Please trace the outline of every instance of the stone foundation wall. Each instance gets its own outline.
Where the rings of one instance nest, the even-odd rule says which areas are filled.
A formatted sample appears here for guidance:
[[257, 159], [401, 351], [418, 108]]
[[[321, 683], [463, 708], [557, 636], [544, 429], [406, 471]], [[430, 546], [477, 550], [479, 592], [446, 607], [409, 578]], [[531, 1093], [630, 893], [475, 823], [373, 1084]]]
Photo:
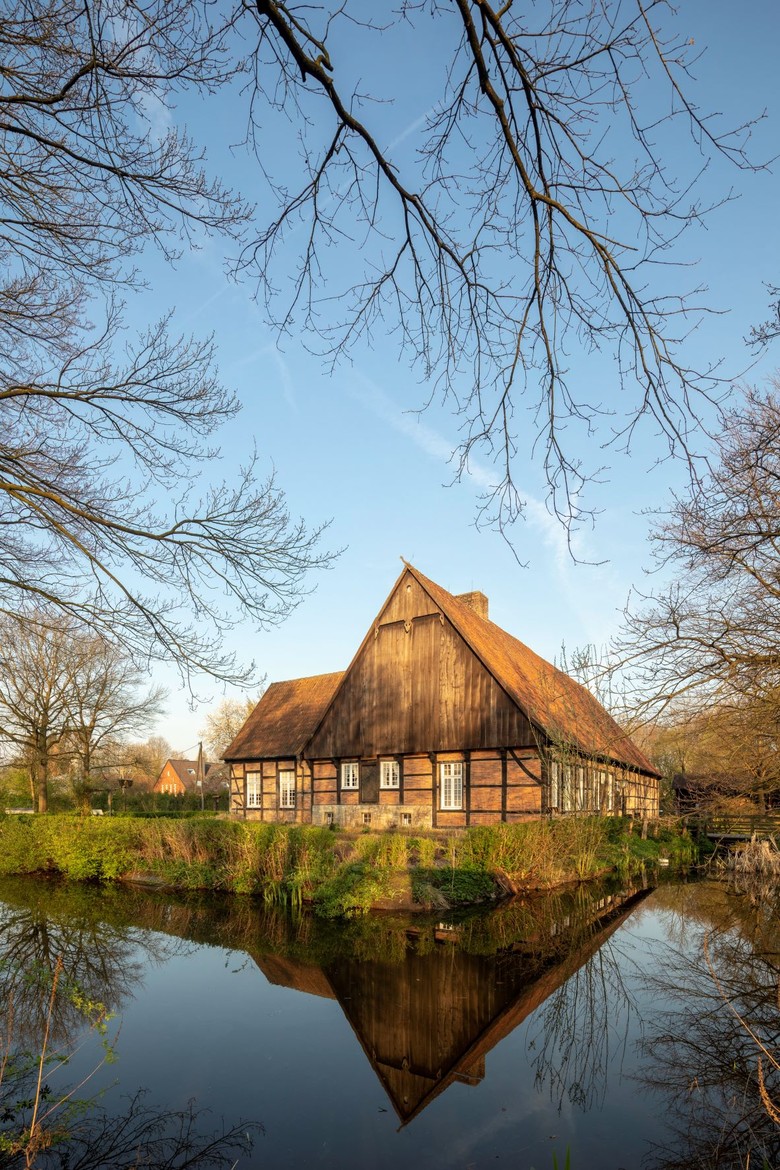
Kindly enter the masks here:
[[349, 829], [369, 827], [373, 830], [378, 829], [417, 829], [430, 828], [432, 824], [431, 804], [422, 805], [348, 804], [337, 804], [318, 804], [314, 806], [312, 816], [313, 824], [324, 826], [332, 824]]

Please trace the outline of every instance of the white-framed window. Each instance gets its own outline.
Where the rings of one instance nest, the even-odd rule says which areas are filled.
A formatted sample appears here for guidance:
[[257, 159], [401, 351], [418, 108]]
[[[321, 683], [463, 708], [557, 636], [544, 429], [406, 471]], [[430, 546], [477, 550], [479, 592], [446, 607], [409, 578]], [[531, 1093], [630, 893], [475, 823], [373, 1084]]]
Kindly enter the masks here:
[[440, 767], [440, 809], [445, 810], [461, 810], [463, 805], [463, 762], [441, 762]]
[[280, 770], [279, 775], [279, 807], [282, 809], [294, 809], [296, 805], [295, 773], [294, 770]]
[[398, 760], [380, 760], [380, 788], [385, 789], [398, 789], [400, 785], [400, 766]]
[[247, 808], [261, 808], [261, 772], [246, 772], [246, 804]]
[[401, 822], [403, 826], [412, 826], [412, 814], [408, 812], [401, 813]]
[[351, 762], [343, 762], [341, 765], [341, 789], [358, 789], [359, 785], [359, 764], [356, 760]]

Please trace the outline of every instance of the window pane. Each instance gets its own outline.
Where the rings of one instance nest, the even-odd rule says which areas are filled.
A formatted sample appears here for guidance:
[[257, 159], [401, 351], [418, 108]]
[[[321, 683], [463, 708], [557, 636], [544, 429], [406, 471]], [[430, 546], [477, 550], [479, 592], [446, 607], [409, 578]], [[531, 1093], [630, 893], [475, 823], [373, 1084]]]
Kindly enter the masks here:
[[247, 802], [247, 808], [257, 808], [261, 807], [261, 776], [259, 772], [247, 772], [246, 776]]
[[400, 776], [400, 769], [398, 761], [392, 760], [384, 760], [380, 762], [380, 788], [386, 788], [395, 789], [399, 788]]
[[351, 762], [342, 763], [341, 768], [341, 788], [357, 789], [359, 786], [359, 763], [355, 761]]
[[295, 773], [291, 770], [286, 770], [279, 773], [279, 782], [280, 804], [280, 808], [295, 808]]
[[463, 772], [463, 765], [459, 762], [449, 762], [440, 764], [440, 807], [444, 810], [460, 810], [462, 806]]
[[557, 808], [559, 804], [559, 765], [557, 761], [552, 761], [550, 765], [550, 807]]

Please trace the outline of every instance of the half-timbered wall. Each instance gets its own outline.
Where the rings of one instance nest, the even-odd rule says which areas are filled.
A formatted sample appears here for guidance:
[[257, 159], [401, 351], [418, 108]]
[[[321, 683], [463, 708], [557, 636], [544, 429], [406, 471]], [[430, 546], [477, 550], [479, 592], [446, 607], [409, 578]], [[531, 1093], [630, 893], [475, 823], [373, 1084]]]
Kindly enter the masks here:
[[[545, 766], [535, 749], [509, 749], [445, 752], [389, 757], [398, 763], [399, 781], [398, 788], [377, 788], [374, 775], [383, 760], [350, 758], [321, 761], [268, 760], [233, 767], [231, 782], [231, 809], [248, 819], [281, 822], [332, 824], [354, 828], [453, 828], [498, 822], [515, 823], [547, 813], [566, 815], [588, 814], [658, 816], [658, 787], [654, 779], [621, 767], [585, 759], [548, 760]], [[462, 780], [460, 808], [445, 807], [442, 792], [442, 765], [455, 765]], [[295, 809], [281, 806], [280, 774], [294, 768], [296, 778]], [[341, 764], [347, 762], [357, 764], [359, 780], [357, 788], [343, 789], [341, 782]]]
[[[399, 764], [399, 787], [395, 789], [366, 792], [362, 779], [383, 761], [351, 759], [313, 762], [314, 786], [313, 819], [316, 824], [379, 828], [459, 827], [503, 821], [513, 823], [542, 813], [541, 762], [538, 755], [528, 749], [494, 749], [471, 752], [442, 752], [396, 757]], [[357, 763], [360, 780], [357, 788], [342, 788], [342, 763]], [[448, 787], [444, 792], [443, 770], [450, 768]]]
[[[305, 762], [297, 762], [293, 759], [267, 760], [231, 765], [231, 793], [230, 806], [232, 813], [240, 815], [245, 819], [286, 823], [309, 823], [312, 818], [312, 774], [310, 765]], [[295, 776], [294, 806], [290, 808], [290, 798], [283, 780], [291, 771]]]
[[659, 789], [657, 779], [629, 768], [568, 753], [553, 752], [547, 764], [547, 795], [545, 811], [564, 814], [579, 813], [657, 817], [659, 813]]

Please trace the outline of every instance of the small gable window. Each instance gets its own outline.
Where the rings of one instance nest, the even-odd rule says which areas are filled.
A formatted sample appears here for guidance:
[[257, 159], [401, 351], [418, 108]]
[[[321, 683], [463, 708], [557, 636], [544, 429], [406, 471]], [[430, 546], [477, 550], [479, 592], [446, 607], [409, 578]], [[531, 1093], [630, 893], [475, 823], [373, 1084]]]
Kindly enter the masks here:
[[295, 772], [292, 770], [279, 771], [279, 804], [281, 809], [294, 809], [296, 805], [295, 778]]
[[440, 806], [442, 810], [461, 810], [463, 806], [463, 762], [441, 762], [440, 767]]
[[382, 760], [380, 763], [380, 788], [385, 789], [398, 789], [400, 784], [400, 768], [398, 760]]
[[356, 760], [349, 762], [345, 762], [341, 764], [341, 789], [357, 789], [359, 786], [359, 764]]

